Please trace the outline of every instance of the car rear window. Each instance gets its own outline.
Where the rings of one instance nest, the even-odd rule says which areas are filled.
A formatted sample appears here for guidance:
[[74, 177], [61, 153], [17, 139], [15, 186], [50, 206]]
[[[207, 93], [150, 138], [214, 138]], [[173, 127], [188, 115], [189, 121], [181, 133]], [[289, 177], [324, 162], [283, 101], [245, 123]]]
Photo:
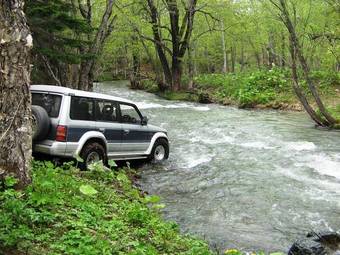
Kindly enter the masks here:
[[32, 93], [32, 105], [36, 105], [40, 106], [45, 109], [49, 116], [50, 117], [55, 118], [59, 116], [60, 107], [61, 105], [62, 97], [63, 96], [59, 95], [44, 93]]

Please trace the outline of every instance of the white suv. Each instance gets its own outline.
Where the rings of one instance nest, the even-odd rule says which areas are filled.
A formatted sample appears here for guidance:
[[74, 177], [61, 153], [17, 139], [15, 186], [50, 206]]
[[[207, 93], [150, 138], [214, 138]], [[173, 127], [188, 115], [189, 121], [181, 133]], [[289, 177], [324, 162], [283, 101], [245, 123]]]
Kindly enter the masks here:
[[152, 159], [156, 161], [162, 161], [168, 158], [169, 154], [169, 144], [166, 130], [149, 124], [147, 117], [143, 116], [135, 104], [125, 99], [102, 94], [83, 91], [57, 86], [37, 85], [32, 85], [30, 88], [32, 95], [32, 108], [34, 136], [33, 152], [41, 153], [59, 157], [76, 157], [80, 156], [84, 161], [80, 166], [85, 169], [90, 163], [102, 160], [105, 164], [108, 159], [121, 160], [139, 159], [144, 158]]

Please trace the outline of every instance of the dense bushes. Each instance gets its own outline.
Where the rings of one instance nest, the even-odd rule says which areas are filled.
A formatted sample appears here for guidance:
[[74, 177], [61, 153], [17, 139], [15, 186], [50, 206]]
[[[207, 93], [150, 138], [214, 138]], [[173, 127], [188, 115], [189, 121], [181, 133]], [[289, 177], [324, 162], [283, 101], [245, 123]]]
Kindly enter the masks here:
[[0, 254], [117, 254], [203, 254], [212, 254], [206, 243], [187, 236], [180, 235], [176, 223], [162, 221], [157, 211], [164, 206], [158, 203], [160, 198], [153, 196], [142, 197], [139, 191], [133, 187], [125, 171], [104, 171], [102, 167], [98, 166], [87, 172], [80, 172], [69, 164], [57, 168], [51, 163], [33, 162], [33, 183], [24, 191], [13, 190], [16, 180], [8, 177], [0, 187]]
[[[260, 104], [270, 104], [271, 106], [275, 106], [275, 104], [290, 104], [296, 102], [295, 96], [292, 90], [290, 72], [284, 69], [275, 69], [271, 70], [261, 70], [250, 73], [228, 74], [212, 74], [200, 75], [195, 78], [195, 83], [198, 90], [210, 90], [211, 97], [214, 97], [215, 101], [222, 102], [227, 98], [242, 107], [253, 107]], [[334, 94], [334, 87], [339, 86], [340, 82], [340, 74], [318, 71], [312, 73], [312, 78], [318, 86], [322, 94]], [[305, 82], [302, 78], [302, 85], [306, 86]]]
[[224, 98], [228, 98], [237, 103], [242, 107], [252, 107], [258, 104], [266, 104], [277, 99], [285, 92], [290, 89], [287, 76], [288, 76], [287, 72], [277, 69], [269, 71], [257, 71], [252, 73], [242, 74], [219, 74], [201, 75], [195, 78], [195, 83], [199, 89], [211, 88], [217, 92], [212, 94], [216, 94], [217, 100], [223, 100]]

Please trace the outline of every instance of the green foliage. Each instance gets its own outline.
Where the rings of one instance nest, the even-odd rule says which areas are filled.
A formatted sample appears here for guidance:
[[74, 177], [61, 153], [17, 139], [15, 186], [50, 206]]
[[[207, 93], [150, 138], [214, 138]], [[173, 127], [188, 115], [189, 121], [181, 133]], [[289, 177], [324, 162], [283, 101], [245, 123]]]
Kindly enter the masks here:
[[[32, 73], [32, 79], [39, 82], [48, 78], [49, 72], [45, 65], [49, 65], [56, 74], [67, 64], [79, 64], [82, 59], [95, 57], [80, 53], [79, 49], [89, 46], [88, 39], [86, 36], [91, 34], [93, 31], [92, 27], [83, 19], [77, 15], [77, 8], [70, 1], [62, 0], [28, 0], [25, 4], [25, 10], [27, 18], [34, 40], [32, 53], [34, 57], [34, 67]], [[60, 73], [59, 79], [65, 79]]]
[[141, 89], [145, 90], [152, 93], [155, 93], [159, 91], [159, 89], [155, 81], [154, 81], [150, 79], [145, 79], [141, 81]]
[[187, 101], [198, 101], [198, 96], [192, 93], [188, 92], [178, 91], [180, 92], [170, 91], [165, 91], [167, 92], [160, 93], [158, 94], [162, 97], [168, 100], [172, 100]]
[[[242, 107], [254, 107], [258, 105], [263, 105], [275, 108], [278, 104], [287, 104], [296, 103], [296, 99], [292, 89], [291, 79], [289, 70], [276, 68], [271, 70], [263, 70], [251, 72], [235, 74], [210, 74], [200, 75], [195, 78], [195, 83], [198, 90], [204, 91], [208, 91], [212, 98], [217, 102], [223, 102], [227, 99]], [[332, 72], [326, 72], [319, 71], [315, 72], [312, 72], [312, 78], [322, 95], [330, 96], [334, 97], [336, 94], [336, 89], [340, 82], [339, 74]], [[306, 82], [302, 79], [301, 83], [306, 86]]]
[[80, 192], [85, 195], [94, 195], [98, 193], [99, 192], [90, 185], [81, 185], [79, 188]]
[[198, 89], [203, 90], [209, 89], [216, 100], [222, 102], [226, 97], [235, 102], [242, 107], [252, 107], [259, 104], [266, 104], [279, 99], [282, 94], [291, 91], [288, 75], [287, 71], [280, 69], [274, 69], [272, 70], [262, 70], [249, 73], [231, 74], [215, 74], [201, 75], [195, 78], [195, 83]]
[[[73, 50], [87, 44], [85, 40], [80, 39], [82, 34], [92, 33], [92, 29], [86, 22], [75, 15], [76, 10], [74, 6], [65, 0], [50, 0], [46, 1], [38, 0], [31, 0], [26, 2], [26, 11], [30, 27], [34, 36], [34, 47], [33, 51], [46, 57], [51, 61], [57, 61], [65, 63], [79, 63], [81, 58], [85, 57]], [[77, 33], [77, 37], [73, 36]]]
[[[51, 162], [33, 162], [33, 183], [23, 191], [17, 191], [12, 188], [16, 180], [10, 177], [5, 180], [6, 188], [0, 192], [0, 251], [30, 254], [144, 254], [200, 254], [204, 255], [213, 254], [206, 243], [188, 236], [180, 235], [178, 227], [175, 223], [162, 220], [157, 211], [164, 206], [159, 204], [160, 198], [156, 196], [141, 196], [138, 190], [132, 187], [129, 177], [132, 170], [109, 171], [95, 167], [90, 171], [80, 172], [70, 164], [66, 164], [61, 167], [55, 167]], [[150, 205], [161, 205], [154, 210]]]
[[[267, 254], [263, 252], [259, 252], [245, 253], [236, 249], [229, 249], [224, 252], [224, 255], [243, 255], [247, 254], [254, 255], [265, 255]], [[278, 252], [275, 252], [271, 253], [266, 253], [269, 255], [284, 255], [284, 253]]]

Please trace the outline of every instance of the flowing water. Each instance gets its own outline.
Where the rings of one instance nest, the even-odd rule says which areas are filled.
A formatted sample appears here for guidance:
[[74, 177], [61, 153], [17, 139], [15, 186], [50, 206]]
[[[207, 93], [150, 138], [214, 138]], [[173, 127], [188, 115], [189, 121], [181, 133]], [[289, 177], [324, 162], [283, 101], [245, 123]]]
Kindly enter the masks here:
[[141, 168], [142, 177], [140, 182], [144, 190], [150, 193], [159, 195], [166, 206], [163, 212], [165, 218], [179, 223], [183, 232], [194, 234], [209, 241], [211, 245], [221, 249], [237, 247], [246, 250], [287, 251], [294, 241], [311, 230], [340, 230], [340, 132], [321, 131], [313, 128], [313, 124], [304, 113], [269, 111], [243, 110], [211, 104], [207, 105], [172, 101], [167, 101], [149, 93], [129, 90], [126, 86], [126, 82], [110, 82], [96, 85], [96, 91], [127, 98], [137, 103], [143, 113], [149, 117], [151, 123], [167, 129], [171, 144], [170, 159], [162, 165], [147, 164]]

